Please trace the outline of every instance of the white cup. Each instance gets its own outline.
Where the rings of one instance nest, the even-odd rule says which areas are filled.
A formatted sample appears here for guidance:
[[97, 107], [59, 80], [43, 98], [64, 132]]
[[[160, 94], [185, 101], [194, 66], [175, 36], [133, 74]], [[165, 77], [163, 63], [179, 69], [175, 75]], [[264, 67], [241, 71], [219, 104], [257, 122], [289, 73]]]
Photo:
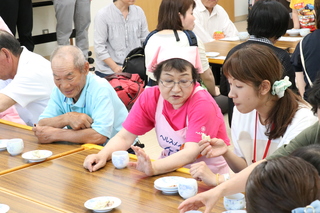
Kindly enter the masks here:
[[186, 178], [182, 180], [178, 184], [178, 192], [181, 197], [185, 199], [189, 198], [196, 195], [198, 191], [198, 185], [196, 180], [192, 178]]
[[129, 161], [129, 155], [127, 151], [116, 151], [112, 153], [112, 162], [114, 166], [118, 169], [122, 169], [126, 167]]
[[239, 31], [238, 36], [240, 40], [240, 41], [244, 41], [248, 40], [249, 36], [249, 33], [247, 32], [240, 32]]
[[22, 153], [22, 152], [24, 148], [24, 143], [22, 139], [16, 138], [15, 139], [11, 139], [7, 141], [7, 150], [12, 156], [17, 155], [21, 153]]
[[310, 33], [310, 28], [304, 28], [300, 29], [300, 35], [303, 37]]
[[240, 210], [245, 208], [245, 198], [244, 194], [240, 193], [236, 193], [238, 194], [228, 195], [230, 196], [224, 196], [224, 206], [226, 210]]

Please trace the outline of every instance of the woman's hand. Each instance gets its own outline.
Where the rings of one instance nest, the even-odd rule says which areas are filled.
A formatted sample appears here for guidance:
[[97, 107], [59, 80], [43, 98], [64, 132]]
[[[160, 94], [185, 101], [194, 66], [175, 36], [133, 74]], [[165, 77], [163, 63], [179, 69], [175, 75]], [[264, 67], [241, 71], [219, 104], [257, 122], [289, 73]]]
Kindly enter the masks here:
[[212, 138], [210, 141], [206, 140], [201, 140], [199, 143], [200, 148], [200, 152], [202, 156], [206, 156], [207, 158], [211, 158], [220, 156], [224, 154], [228, 151], [228, 148], [224, 141], [221, 139], [216, 138]]
[[209, 213], [212, 211], [211, 210], [218, 201], [220, 197], [220, 195], [215, 195], [217, 194], [213, 189], [210, 190], [202, 193], [197, 194], [197, 195], [186, 200], [181, 203], [178, 207], [178, 208], [180, 211], [180, 213], [183, 213], [190, 210], [196, 210], [204, 206], [206, 207], [204, 213]]
[[102, 157], [98, 154], [92, 154], [87, 156], [83, 164], [84, 168], [85, 168], [91, 172], [97, 171], [99, 169], [105, 166], [107, 160], [103, 157]]
[[134, 168], [140, 171], [145, 173], [146, 175], [151, 176], [155, 175], [155, 172], [151, 160], [148, 155], [144, 152], [144, 150], [137, 146], [131, 146], [131, 147], [134, 151], [138, 159], [138, 161], [136, 162], [130, 162], [128, 163], [128, 167]]
[[[215, 177], [215, 174], [213, 173], [212, 172], [206, 164], [205, 162], [201, 161], [202, 162], [192, 164], [190, 168], [190, 173], [192, 177], [198, 180], [202, 181], [207, 185], [213, 187], [217, 185]], [[219, 180], [219, 183], [221, 183], [221, 180]]]

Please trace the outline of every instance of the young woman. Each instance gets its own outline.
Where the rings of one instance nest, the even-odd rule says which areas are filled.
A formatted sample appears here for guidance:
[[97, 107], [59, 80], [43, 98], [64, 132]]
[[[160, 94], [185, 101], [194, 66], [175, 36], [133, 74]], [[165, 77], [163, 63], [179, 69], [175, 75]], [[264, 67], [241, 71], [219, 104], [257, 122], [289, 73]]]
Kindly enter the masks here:
[[[156, 30], [160, 31], [151, 36], [146, 45], [145, 50], [145, 61], [147, 66], [153, 57], [159, 46], [174, 47], [181, 47], [190, 46], [189, 41], [187, 36], [182, 30], [188, 30], [192, 31], [194, 27], [195, 23], [194, 24], [195, 19], [193, 15], [193, 10], [195, 6], [194, 0], [163, 0], [160, 5], [158, 17], [158, 24]], [[197, 39], [197, 42], [203, 70], [200, 74], [200, 78], [201, 78], [209, 93], [214, 97], [222, 111], [226, 113], [227, 107], [227, 98], [219, 96], [220, 94], [219, 89], [215, 85], [215, 80], [211, 69], [210, 68], [205, 52], [204, 46], [200, 39]], [[152, 72], [149, 72], [147, 68], [147, 74], [151, 80], [155, 81], [156, 80]]]
[[[287, 77], [282, 80], [282, 66], [272, 49], [264, 45], [256, 44], [252, 44], [237, 50], [225, 63], [223, 67], [224, 74], [227, 76], [230, 86], [229, 98], [232, 98], [235, 105], [232, 121], [231, 132], [234, 149], [234, 153], [224, 145], [223, 141], [219, 139], [213, 139], [210, 141], [200, 141], [201, 154], [210, 157], [221, 155], [225, 158], [233, 172], [238, 172], [255, 162], [265, 158], [271, 154], [282, 145], [287, 144], [297, 135], [303, 130], [317, 121], [317, 119], [306, 102], [288, 88], [291, 84]], [[211, 185], [216, 185], [224, 181], [224, 177], [221, 176], [218, 183], [212, 173], [208, 171], [203, 163], [192, 165], [190, 172], [193, 177], [203, 180]], [[254, 60], [250, 57], [254, 55]]]
[[152, 161], [142, 149], [131, 146], [138, 158], [138, 163], [129, 163], [129, 166], [133, 167], [141, 171], [150, 176], [165, 173], [198, 161], [205, 160], [207, 164], [213, 172], [227, 173], [229, 168], [223, 157], [219, 156], [215, 158], [206, 158], [203, 156], [199, 158], [200, 151], [198, 143], [201, 139], [203, 133], [212, 137], [217, 137], [222, 138], [228, 145], [229, 142], [223, 117], [219, 108], [208, 92], [201, 87], [197, 81], [198, 76], [197, 69], [201, 70], [197, 47], [192, 47], [170, 48], [161, 47], [156, 53], [148, 68], [154, 71], [154, 75], [159, 85], [147, 89], [141, 94], [135, 103], [123, 125], [123, 129], [108, 142], [105, 146], [98, 154], [90, 155], [84, 160], [84, 165], [90, 172], [95, 171], [104, 166], [110, 158], [113, 151], [120, 150], [127, 150], [138, 135], [142, 135], [154, 128], [155, 128], [159, 144], [163, 149], [159, 160]]

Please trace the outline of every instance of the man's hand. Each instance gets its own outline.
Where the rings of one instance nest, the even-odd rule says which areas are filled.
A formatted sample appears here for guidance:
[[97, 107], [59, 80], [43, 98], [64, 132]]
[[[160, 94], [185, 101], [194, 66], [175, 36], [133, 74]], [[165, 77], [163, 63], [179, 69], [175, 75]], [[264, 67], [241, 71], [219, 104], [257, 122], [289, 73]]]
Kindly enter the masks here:
[[192, 177], [198, 180], [202, 181], [207, 185], [213, 187], [217, 185], [215, 178], [215, 174], [213, 173], [212, 172], [206, 164], [205, 162], [201, 161], [202, 162], [192, 164], [190, 168], [190, 173]]
[[75, 130], [86, 129], [91, 127], [91, 125], [93, 122], [92, 118], [86, 114], [82, 113], [74, 112], [69, 112], [65, 114], [65, 119], [68, 121], [66, 121], [71, 128]]
[[50, 143], [54, 142], [54, 141], [52, 137], [55, 133], [56, 128], [47, 126], [36, 126], [32, 128], [33, 133], [34, 131], [35, 136], [37, 136], [39, 144], [40, 143]]
[[99, 169], [105, 166], [107, 160], [99, 155], [100, 154], [92, 154], [87, 156], [83, 164], [84, 168], [85, 168], [91, 172], [97, 171]]
[[128, 167], [134, 168], [140, 171], [145, 173], [145, 174], [149, 176], [153, 176], [155, 172], [153, 166], [153, 165], [149, 157], [144, 151], [144, 150], [139, 147], [135, 146], [131, 146], [131, 147], [134, 151], [138, 159], [138, 161], [136, 162], [129, 162]]

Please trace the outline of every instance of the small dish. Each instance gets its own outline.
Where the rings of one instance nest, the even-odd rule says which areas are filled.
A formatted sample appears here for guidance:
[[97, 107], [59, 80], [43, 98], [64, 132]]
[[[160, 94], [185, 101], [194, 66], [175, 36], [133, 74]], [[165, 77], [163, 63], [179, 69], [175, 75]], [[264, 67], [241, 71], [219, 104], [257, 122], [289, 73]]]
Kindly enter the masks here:
[[299, 36], [300, 32], [300, 29], [291, 29], [289, 30], [288, 30], [285, 32], [291, 36]]
[[7, 143], [8, 139], [1, 139], [0, 142], [0, 151], [8, 149], [7, 148]]
[[88, 209], [92, 210], [95, 212], [108, 212], [117, 207], [121, 204], [121, 200], [119, 198], [110, 196], [101, 196], [103, 197], [98, 197], [87, 200], [84, 204], [84, 206]]
[[0, 204], [0, 211], [1, 213], [5, 213], [9, 211], [10, 209], [10, 207], [8, 205], [4, 204]]
[[201, 211], [195, 210], [190, 210], [188, 211], [184, 212], [186, 213], [203, 213]]
[[154, 187], [158, 190], [162, 191], [165, 194], [174, 194], [178, 192], [178, 185], [181, 180], [185, 179], [186, 178], [175, 176], [168, 176], [166, 177], [158, 178], [158, 179], [154, 181]]
[[217, 52], [206, 52], [206, 56], [209, 58], [213, 58], [219, 55], [221, 53]]
[[223, 213], [245, 213], [248, 211], [244, 210], [230, 210], [222, 212]]
[[52, 152], [48, 150], [32, 150], [34, 151], [30, 151], [22, 154], [22, 158], [23, 158], [29, 161], [30, 162], [39, 162], [43, 161], [52, 155]]

